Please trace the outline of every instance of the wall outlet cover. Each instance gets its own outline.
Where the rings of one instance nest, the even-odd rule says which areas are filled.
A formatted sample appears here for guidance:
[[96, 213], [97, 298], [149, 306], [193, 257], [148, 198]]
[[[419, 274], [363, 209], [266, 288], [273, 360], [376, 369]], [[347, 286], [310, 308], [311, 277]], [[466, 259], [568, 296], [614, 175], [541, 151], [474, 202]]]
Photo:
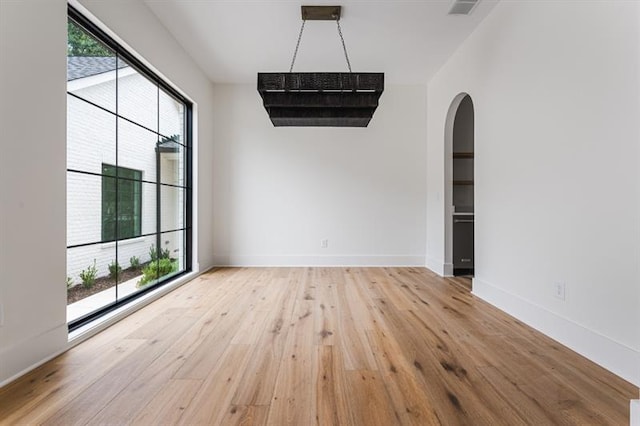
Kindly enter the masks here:
[[555, 297], [559, 299], [564, 301], [566, 297], [566, 286], [564, 282], [556, 282], [555, 285]]

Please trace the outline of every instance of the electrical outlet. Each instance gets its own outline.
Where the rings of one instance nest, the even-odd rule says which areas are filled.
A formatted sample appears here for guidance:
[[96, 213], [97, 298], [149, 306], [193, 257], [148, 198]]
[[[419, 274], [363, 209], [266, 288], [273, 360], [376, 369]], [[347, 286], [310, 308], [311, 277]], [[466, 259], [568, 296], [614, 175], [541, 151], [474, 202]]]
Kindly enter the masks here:
[[323, 248], [328, 248], [328, 239], [322, 239], [320, 243], [320, 247]]
[[555, 297], [559, 299], [564, 301], [565, 300], [566, 292], [566, 287], [564, 282], [556, 282], [555, 285]]

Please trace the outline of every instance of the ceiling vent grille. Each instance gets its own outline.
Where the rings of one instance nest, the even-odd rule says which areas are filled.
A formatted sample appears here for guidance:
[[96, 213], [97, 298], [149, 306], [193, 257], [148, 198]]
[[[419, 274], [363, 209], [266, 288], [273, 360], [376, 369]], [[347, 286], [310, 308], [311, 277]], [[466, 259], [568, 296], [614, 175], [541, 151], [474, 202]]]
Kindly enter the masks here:
[[454, 1], [448, 14], [453, 15], [469, 15], [477, 4], [479, 0], [458, 0]]

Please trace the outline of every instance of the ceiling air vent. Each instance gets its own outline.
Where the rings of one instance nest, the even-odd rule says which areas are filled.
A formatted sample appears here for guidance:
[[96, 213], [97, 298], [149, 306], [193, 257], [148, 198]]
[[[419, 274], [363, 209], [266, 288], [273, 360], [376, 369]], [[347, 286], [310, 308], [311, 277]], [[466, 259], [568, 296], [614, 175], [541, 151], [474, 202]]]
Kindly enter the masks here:
[[469, 15], [477, 4], [479, 0], [458, 0], [454, 1], [448, 14], [453, 15]]

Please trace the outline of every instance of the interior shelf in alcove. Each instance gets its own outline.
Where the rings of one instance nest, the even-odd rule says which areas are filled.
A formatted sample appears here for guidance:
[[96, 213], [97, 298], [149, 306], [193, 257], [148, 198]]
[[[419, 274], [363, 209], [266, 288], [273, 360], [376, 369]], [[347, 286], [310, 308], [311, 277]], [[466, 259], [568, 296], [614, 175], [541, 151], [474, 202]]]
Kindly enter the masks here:
[[453, 185], [474, 185], [474, 184], [473, 180], [454, 180], [453, 183]]
[[456, 159], [473, 159], [474, 157], [474, 153], [472, 152], [454, 152], [453, 154], [453, 158]]

